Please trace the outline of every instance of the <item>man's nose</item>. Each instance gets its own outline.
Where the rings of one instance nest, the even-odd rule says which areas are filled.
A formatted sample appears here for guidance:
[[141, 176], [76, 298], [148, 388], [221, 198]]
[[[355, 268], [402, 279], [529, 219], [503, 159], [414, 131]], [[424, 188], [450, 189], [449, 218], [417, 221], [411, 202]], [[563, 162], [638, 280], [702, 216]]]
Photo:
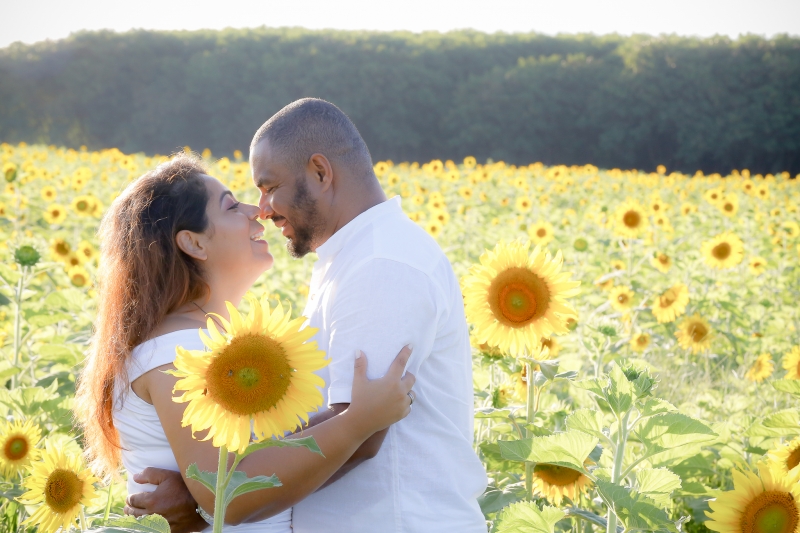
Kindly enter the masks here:
[[274, 212], [271, 207], [267, 197], [262, 196], [259, 202], [258, 209], [259, 207], [259, 217], [262, 219], [266, 219], [271, 218]]

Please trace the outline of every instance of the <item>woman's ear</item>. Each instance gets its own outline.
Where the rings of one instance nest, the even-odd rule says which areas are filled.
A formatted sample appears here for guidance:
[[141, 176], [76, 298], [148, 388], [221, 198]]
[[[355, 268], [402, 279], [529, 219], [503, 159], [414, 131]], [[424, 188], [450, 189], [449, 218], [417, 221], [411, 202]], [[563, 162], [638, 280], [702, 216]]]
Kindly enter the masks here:
[[187, 230], [181, 230], [176, 236], [176, 243], [181, 250], [192, 258], [203, 261], [207, 260], [208, 255], [200, 234]]

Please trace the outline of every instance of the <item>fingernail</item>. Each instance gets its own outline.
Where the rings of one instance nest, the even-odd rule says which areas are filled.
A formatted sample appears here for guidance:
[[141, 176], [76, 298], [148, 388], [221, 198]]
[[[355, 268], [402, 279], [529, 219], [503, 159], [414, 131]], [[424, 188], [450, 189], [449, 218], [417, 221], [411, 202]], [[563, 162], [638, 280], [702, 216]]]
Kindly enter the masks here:
[[355, 359], [357, 359], [361, 358], [363, 354], [360, 350], [356, 350], [355, 353]]
[[406, 346], [410, 349], [409, 350], [413, 351], [413, 345], [414, 344], [410, 343]]

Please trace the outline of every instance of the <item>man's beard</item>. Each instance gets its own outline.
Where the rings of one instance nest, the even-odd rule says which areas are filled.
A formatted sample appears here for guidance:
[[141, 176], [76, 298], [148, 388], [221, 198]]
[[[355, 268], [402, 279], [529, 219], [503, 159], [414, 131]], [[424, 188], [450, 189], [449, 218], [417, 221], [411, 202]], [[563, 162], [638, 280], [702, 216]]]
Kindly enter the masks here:
[[312, 245], [315, 238], [321, 231], [324, 225], [314, 201], [311, 197], [304, 182], [305, 177], [301, 176], [296, 180], [297, 185], [296, 192], [290, 206], [294, 214], [292, 225], [295, 234], [293, 238], [287, 239], [286, 248], [293, 257], [300, 258], [312, 251]]

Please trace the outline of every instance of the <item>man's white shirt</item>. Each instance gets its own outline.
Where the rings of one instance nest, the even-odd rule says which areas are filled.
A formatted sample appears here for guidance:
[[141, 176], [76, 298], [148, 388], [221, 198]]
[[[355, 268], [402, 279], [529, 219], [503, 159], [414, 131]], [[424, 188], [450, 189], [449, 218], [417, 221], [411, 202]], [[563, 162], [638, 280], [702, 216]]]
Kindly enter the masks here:
[[383, 375], [404, 344], [414, 344], [407, 370], [416, 375], [416, 398], [410, 416], [391, 426], [377, 457], [363, 463], [337, 481], [294, 506], [293, 526], [296, 533], [340, 532], [345, 533], [423, 533], [432, 532], [486, 533], [486, 524], [477, 502], [487, 485], [485, 470], [473, 450], [473, 399], [472, 360], [461, 292], [449, 262], [436, 242], [404, 214], [396, 197], [361, 213], [317, 249], [318, 259], [314, 266], [305, 315], [311, 327], [320, 328], [315, 339], [332, 361], [319, 373], [325, 380], [327, 404], [350, 403], [355, 350], [361, 349], [368, 357], [368, 375], [372, 380]]

